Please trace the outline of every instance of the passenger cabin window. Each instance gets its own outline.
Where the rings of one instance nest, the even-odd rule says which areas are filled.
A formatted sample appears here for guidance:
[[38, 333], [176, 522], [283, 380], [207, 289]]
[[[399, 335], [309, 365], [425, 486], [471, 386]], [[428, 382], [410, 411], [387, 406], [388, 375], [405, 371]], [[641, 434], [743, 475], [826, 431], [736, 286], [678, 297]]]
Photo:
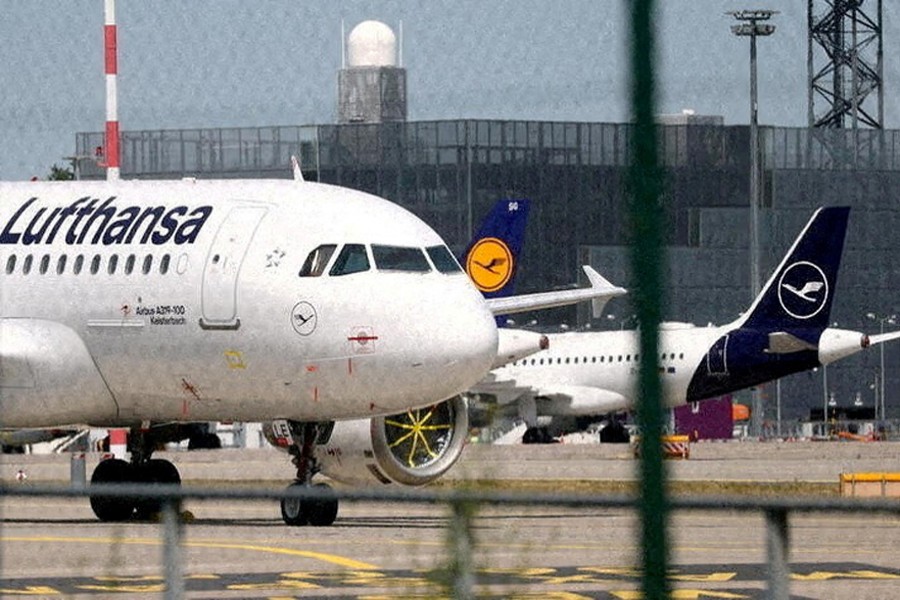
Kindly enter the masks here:
[[93, 275], [98, 274], [101, 258], [99, 255], [94, 255], [91, 262], [90, 269], [90, 273]]
[[165, 275], [168, 271], [169, 266], [170, 262], [170, 254], [164, 254], [160, 261], [160, 265], [159, 270], [160, 274]]
[[77, 275], [81, 272], [83, 265], [84, 260], [84, 256], [80, 254], [75, 257], [73, 265], [73, 273]]
[[369, 270], [370, 266], [369, 260], [365, 245], [359, 244], [344, 244], [328, 274], [334, 276], [348, 275]]
[[23, 262], [23, 274], [29, 274], [30, 272], [33, 259], [33, 256], [29, 254], [25, 258]]
[[318, 277], [323, 273], [332, 255], [337, 247], [335, 244], [323, 244], [312, 250], [307, 257], [299, 272], [299, 277]]
[[40, 274], [46, 274], [48, 270], [50, 261], [50, 256], [45, 254], [41, 259], [39, 269]]
[[151, 254], [147, 254], [143, 261], [142, 272], [144, 275], [149, 274], [152, 267], [152, 262], [153, 258]]
[[16, 263], [16, 255], [10, 255], [7, 260], [6, 269], [6, 274], [11, 274], [14, 272]]
[[425, 248], [436, 270], [441, 273], [446, 273], [461, 272], [462, 269], [447, 247], [442, 245]]
[[125, 274], [129, 275], [132, 273], [136, 259], [135, 255], [131, 253], [126, 259], [124, 270]]
[[381, 245], [373, 245], [372, 248], [376, 269], [384, 271], [425, 272], [430, 271], [430, 266], [421, 249], [410, 247], [387, 246]]
[[61, 275], [64, 273], [67, 260], [67, 255], [63, 254], [64, 255], [59, 256], [56, 270], [57, 274]]
[[118, 259], [118, 255], [113, 255], [109, 257], [108, 266], [108, 272], [110, 275], [115, 274], [117, 267]]

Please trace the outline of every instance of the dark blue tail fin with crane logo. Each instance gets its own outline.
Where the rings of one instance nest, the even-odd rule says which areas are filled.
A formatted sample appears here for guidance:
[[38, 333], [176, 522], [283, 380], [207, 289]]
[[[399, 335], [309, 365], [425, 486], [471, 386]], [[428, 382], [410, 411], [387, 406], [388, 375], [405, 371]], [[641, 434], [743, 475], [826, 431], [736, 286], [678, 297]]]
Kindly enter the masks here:
[[747, 388], [791, 374], [810, 369], [841, 356], [846, 356], [868, 346], [867, 336], [859, 333], [829, 328], [830, 317], [848, 221], [849, 207], [826, 207], [816, 211], [746, 313], [730, 324], [719, 328], [722, 334], [709, 348], [706, 355], [692, 375], [687, 394], [687, 401], [701, 400]]
[[823, 330], [828, 327], [836, 283], [848, 221], [849, 207], [824, 207], [816, 211], [746, 314], [736, 322], [741, 327], [766, 331], [781, 331], [799, 328]]

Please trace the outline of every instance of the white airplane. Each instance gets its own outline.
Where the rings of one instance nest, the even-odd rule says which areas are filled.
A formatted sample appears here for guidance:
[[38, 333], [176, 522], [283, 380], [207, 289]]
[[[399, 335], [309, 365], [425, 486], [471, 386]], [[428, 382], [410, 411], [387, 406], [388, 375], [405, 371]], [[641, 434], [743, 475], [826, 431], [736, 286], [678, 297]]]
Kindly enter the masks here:
[[[184, 181], [170, 182], [90, 182], [0, 183], [0, 429], [43, 428], [75, 424], [129, 428], [130, 462], [106, 459], [93, 472], [92, 482], [143, 481], [173, 483], [181, 479], [171, 462], [150, 458], [158, 444], [179, 437], [183, 423], [218, 420], [278, 420], [297, 459], [297, 485], [308, 485], [316, 469], [313, 441], [336, 420], [378, 417], [430, 405], [456, 428], [440, 430], [439, 452], [428, 463], [452, 464], [456, 447], [448, 442], [465, 437], [463, 404], [455, 397], [481, 379], [492, 366], [539, 349], [536, 334], [509, 334], [499, 346], [493, 314], [578, 301], [609, 292], [598, 288], [510, 297], [494, 307], [478, 294], [440, 237], [418, 218], [394, 204], [360, 192], [322, 184], [286, 181]], [[91, 504], [99, 519], [118, 520], [155, 511], [154, 503], [94, 497]], [[330, 524], [337, 512], [337, 501], [302, 507], [288, 502], [281, 507], [287, 523]]]
[[[43, 429], [74, 425], [129, 429], [130, 460], [102, 460], [92, 474], [91, 483], [127, 482], [180, 483], [180, 474], [171, 462], [152, 458], [153, 450], [166, 441], [183, 439], [186, 424], [207, 421], [270, 421], [298, 467], [295, 485], [308, 486], [319, 468], [317, 444], [348, 429], [333, 421], [364, 419], [373, 431], [356, 444], [371, 444], [380, 455], [390, 454], [383, 429], [417, 414], [405, 411], [428, 406], [428, 423], [406, 423], [419, 438], [437, 438], [421, 462], [397, 459], [404, 473], [445, 471], [456, 460], [467, 432], [466, 404], [458, 396], [495, 366], [540, 349], [541, 336], [526, 332], [498, 335], [493, 315], [572, 303], [611, 293], [595, 279], [593, 289], [533, 294], [493, 304], [481, 297], [439, 236], [417, 217], [389, 201], [349, 189], [304, 181], [294, 160], [295, 180], [119, 181], [115, 0], [106, 0], [104, 32], [107, 99], [106, 182], [0, 183], [0, 430]], [[281, 512], [287, 524], [331, 525], [337, 514], [337, 500], [282, 501]], [[159, 501], [93, 496], [90, 504], [100, 520], [121, 520], [158, 511]], [[394, 421], [383, 416], [400, 412]]]
[[[749, 310], [731, 324], [701, 328], [682, 323], [663, 324], [660, 328], [660, 355], [650, 358], [658, 363], [663, 385], [663, 402], [670, 407], [715, 397], [830, 363], [873, 345], [900, 338], [900, 332], [869, 336], [864, 333], [828, 327], [849, 211], [847, 207], [830, 207], [817, 210]], [[474, 387], [474, 391], [495, 396], [501, 406], [516, 404], [528, 426], [536, 428], [539, 415], [597, 415], [634, 407], [639, 362], [648, 358], [640, 355], [638, 331], [603, 331], [548, 334], [549, 349], [493, 371], [488, 379]]]

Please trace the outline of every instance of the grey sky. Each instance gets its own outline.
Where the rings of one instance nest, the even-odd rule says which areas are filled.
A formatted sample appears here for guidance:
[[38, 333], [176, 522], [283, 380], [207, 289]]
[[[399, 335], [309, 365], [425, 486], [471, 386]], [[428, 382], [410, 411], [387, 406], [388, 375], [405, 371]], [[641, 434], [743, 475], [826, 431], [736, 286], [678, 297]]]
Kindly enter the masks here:
[[[403, 20], [403, 60], [408, 72], [410, 119], [497, 118], [620, 122], [628, 118], [625, 0], [469, 0], [418, 2], [412, 0], [304, 2], [297, 0], [194, 0], [179, 2], [156, 0], [119, 0], [119, 113], [122, 129], [278, 125], [326, 123], [334, 120], [336, 73], [340, 65], [340, 23], [343, 18], [348, 32], [359, 21], [378, 18], [396, 30]], [[102, 0], [10, 0], [0, 14], [0, 127], [5, 143], [0, 146], [0, 179], [42, 177], [74, 150], [75, 132], [103, 130], [104, 113]], [[699, 113], [724, 115], [726, 123], [746, 123], [749, 118], [749, 42], [731, 35], [728, 10], [765, 7], [780, 10], [775, 36], [759, 41], [761, 123], [803, 127], [806, 122], [806, 2], [776, 0], [760, 3], [729, 0], [660, 0], [659, 24], [659, 113], [674, 113], [690, 107]], [[898, 83], [900, 79], [900, 22], [885, 2], [885, 122], [890, 129], [900, 126]]]

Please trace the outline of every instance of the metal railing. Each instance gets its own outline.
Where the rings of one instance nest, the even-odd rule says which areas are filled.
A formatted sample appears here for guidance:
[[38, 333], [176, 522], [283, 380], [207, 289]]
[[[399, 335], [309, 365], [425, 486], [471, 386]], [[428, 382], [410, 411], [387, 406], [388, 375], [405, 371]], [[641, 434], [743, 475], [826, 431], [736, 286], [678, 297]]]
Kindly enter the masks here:
[[[334, 498], [348, 502], [384, 502], [449, 506], [452, 512], [448, 543], [453, 556], [451, 596], [463, 599], [474, 598], [477, 580], [473, 554], [473, 507], [496, 506], [590, 508], [638, 510], [638, 498], [627, 495], [613, 495], [522, 493], [459, 490], [322, 489], [317, 487], [280, 489], [228, 489], [166, 485], [140, 484], [73, 486], [50, 485], [18, 486], [0, 484], [0, 499], [11, 497], [85, 498], [89, 496], [151, 499], [159, 501], [162, 507], [160, 531], [165, 577], [165, 598], [176, 599], [185, 596], [182, 549], [185, 526], [180, 519], [182, 503], [186, 500], [278, 501], [284, 498], [307, 500]], [[670, 511], [700, 511], [758, 513], [765, 518], [767, 563], [767, 597], [777, 600], [789, 598], [790, 516], [799, 513], [834, 513], [873, 514], [882, 513], [900, 516], [900, 503], [893, 499], [798, 499], [740, 498], [723, 496], [670, 497]], [[2, 574], [3, 552], [0, 546], [0, 574]]]

